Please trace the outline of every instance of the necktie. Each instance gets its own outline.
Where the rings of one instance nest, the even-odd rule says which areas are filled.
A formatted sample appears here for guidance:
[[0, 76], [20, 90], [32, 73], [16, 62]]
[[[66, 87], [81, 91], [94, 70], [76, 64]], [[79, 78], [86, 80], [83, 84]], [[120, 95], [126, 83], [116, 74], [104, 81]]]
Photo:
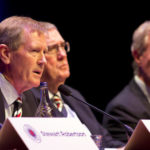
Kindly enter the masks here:
[[58, 95], [54, 95], [53, 100], [54, 106], [62, 113], [64, 117], [67, 117], [67, 112], [64, 106], [64, 104], [62, 100]]
[[20, 97], [18, 98], [17, 99], [14, 103], [14, 108], [13, 112], [12, 117], [21, 117], [22, 115], [22, 107], [21, 109], [22, 101]]
[[63, 102], [58, 95], [54, 95], [53, 100], [55, 106], [61, 113], [63, 106]]

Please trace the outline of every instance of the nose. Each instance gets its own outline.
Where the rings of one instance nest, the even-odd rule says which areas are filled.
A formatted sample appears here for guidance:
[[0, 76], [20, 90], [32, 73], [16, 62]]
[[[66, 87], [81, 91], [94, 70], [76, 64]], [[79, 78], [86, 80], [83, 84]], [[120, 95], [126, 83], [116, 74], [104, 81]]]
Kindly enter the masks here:
[[42, 53], [39, 59], [38, 63], [43, 65], [44, 64], [48, 63], [47, 62], [46, 58], [44, 53]]
[[66, 51], [62, 48], [59, 47], [58, 53], [57, 54], [57, 58], [60, 60], [65, 59], [63, 58], [67, 57], [67, 55]]

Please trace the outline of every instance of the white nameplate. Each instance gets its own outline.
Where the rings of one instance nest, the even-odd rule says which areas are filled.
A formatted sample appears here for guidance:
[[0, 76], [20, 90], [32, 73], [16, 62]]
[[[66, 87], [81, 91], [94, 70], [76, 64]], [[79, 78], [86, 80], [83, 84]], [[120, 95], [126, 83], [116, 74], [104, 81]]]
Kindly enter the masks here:
[[[5, 144], [1, 144], [5, 142], [6, 142], [8, 146], [9, 138], [16, 139], [18, 134], [18, 136], [23, 142], [27, 149], [34, 150], [62, 150], [60, 149], [69, 150], [98, 150], [98, 149], [94, 142], [90, 137], [90, 135], [86, 128], [77, 120], [72, 118], [29, 118], [24, 117], [20, 118], [8, 118], [5, 122], [3, 127], [0, 132], [0, 149], [1, 147], [3, 148]], [[3, 140], [8, 139], [7, 142]], [[17, 140], [19, 144], [19, 139], [17, 139]]]

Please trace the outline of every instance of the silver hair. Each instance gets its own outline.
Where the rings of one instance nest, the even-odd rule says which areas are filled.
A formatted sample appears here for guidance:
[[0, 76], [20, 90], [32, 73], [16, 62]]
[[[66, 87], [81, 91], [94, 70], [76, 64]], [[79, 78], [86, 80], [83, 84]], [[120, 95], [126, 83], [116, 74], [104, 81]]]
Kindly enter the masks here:
[[146, 48], [147, 44], [147, 40], [150, 33], [150, 21], [146, 21], [143, 23], [134, 31], [132, 39], [131, 51], [133, 52], [135, 49], [140, 55], [145, 48]]
[[[148, 40], [150, 33], [150, 21], [146, 21], [140, 25], [134, 32], [132, 38], [131, 51], [132, 53], [136, 52], [138, 56], [141, 56], [142, 54], [146, 49], [149, 41]], [[135, 61], [133, 61], [133, 64], [134, 74], [138, 74], [139, 70], [139, 69]]]
[[28, 17], [18, 16], [12, 16], [7, 18], [0, 23], [0, 44], [5, 44], [12, 50], [16, 50], [22, 43], [23, 45], [24, 39], [22, 39], [22, 35], [23, 31], [27, 30], [28, 32], [37, 31], [40, 33], [44, 32], [41, 30], [39, 25], [37, 21], [32, 19], [33, 18]]
[[39, 23], [42, 29], [45, 30], [49, 30], [53, 28], [55, 28], [57, 27], [53, 24], [49, 22], [39, 21]]

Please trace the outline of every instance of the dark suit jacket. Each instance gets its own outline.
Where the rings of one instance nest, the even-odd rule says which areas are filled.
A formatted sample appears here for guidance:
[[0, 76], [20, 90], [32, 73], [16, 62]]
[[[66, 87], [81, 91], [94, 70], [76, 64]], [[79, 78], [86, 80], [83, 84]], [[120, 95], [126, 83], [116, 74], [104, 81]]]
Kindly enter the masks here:
[[[104, 129], [96, 119], [93, 113], [89, 107], [81, 102], [80, 102], [76, 100], [72, 97], [70, 96], [66, 96], [61, 93], [63, 99], [65, 103], [69, 105], [69, 106], [77, 115], [82, 123], [85, 124], [92, 134], [98, 134], [103, 135], [103, 143], [102, 143], [104, 147], [119, 147], [124, 145], [124, 143], [122, 143], [116, 140], [113, 140], [109, 134], [106, 129]], [[73, 92], [71, 93], [80, 99], [82, 99], [84, 101], [85, 101], [82, 95], [76, 90], [68, 86], [68, 88]], [[39, 89], [35, 88], [31, 90], [39, 100], [40, 93], [39, 95]]]
[[[106, 108], [106, 112], [116, 117], [121, 121], [126, 124], [130, 126], [134, 129], [140, 119], [150, 119], [150, 105], [146, 97], [133, 79], [132, 79], [128, 85], [108, 104]], [[126, 135], [123, 128], [119, 126], [119, 124], [113, 120], [104, 116], [103, 121], [103, 125], [106, 127], [113, 137], [122, 141], [125, 142], [127, 141]]]
[[[22, 99], [23, 105], [22, 104], [23, 115], [21, 116], [26, 117], [34, 117], [36, 109], [37, 109], [38, 104], [36, 99], [31, 91], [26, 91], [28, 92], [24, 92]], [[0, 89], [0, 123], [3, 123], [5, 119], [5, 114], [4, 105], [3, 101], [4, 103], [4, 97]]]

